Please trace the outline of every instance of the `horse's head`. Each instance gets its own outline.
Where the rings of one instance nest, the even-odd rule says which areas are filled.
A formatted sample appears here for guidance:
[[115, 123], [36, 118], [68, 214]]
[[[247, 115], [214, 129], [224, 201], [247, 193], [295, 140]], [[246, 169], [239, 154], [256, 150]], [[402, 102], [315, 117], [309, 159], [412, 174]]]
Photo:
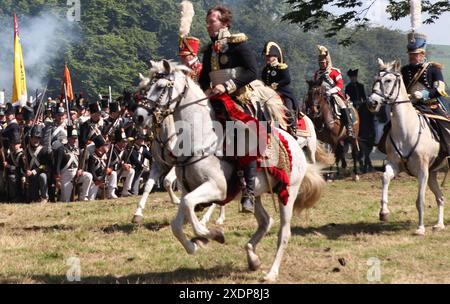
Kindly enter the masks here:
[[368, 101], [368, 107], [370, 111], [374, 112], [378, 112], [383, 104], [394, 104], [397, 100], [401, 92], [402, 78], [400, 70], [401, 66], [399, 60], [396, 60], [389, 63], [384, 63], [382, 59], [378, 59], [379, 69], [378, 75], [375, 77], [375, 81], [373, 86], [372, 93]]
[[154, 123], [159, 124], [169, 115], [173, 112], [183, 98], [186, 93], [188, 85], [188, 80], [185, 73], [190, 71], [186, 66], [177, 64], [167, 60], [163, 60], [158, 62], [151, 61], [150, 73], [149, 77], [141, 77], [141, 82], [137, 88], [146, 89], [147, 93], [145, 103], [139, 106], [135, 112], [133, 119], [138, 126], [150, 126]]
[[308, 80], [306, 81], [308, 85], [308, 94], [305, 103], [308, 113], [314, 115], [318, 115], [320, 112], [320, 108], [322, 104], [322, 102], [327, 99], [326, 98], [325, 90], [323, 86], [323, 82], [320, 78], [319, 80]]

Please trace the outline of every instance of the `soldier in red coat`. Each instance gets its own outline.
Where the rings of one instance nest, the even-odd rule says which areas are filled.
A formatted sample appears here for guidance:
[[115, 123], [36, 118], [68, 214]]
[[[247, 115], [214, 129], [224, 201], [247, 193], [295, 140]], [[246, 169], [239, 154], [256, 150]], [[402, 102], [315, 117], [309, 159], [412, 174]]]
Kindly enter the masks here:
[[346, 126], [348, 136], [354, 137], [353, 130], [353, 126], [352, 121], [350, 115], [350, 109], [348, 108], [346, 98], [342, 91], [344, 87], [342, 75], [339, 69], [333, 67], [330, 54], [326, 47], [322, 46], [318, 46], [319, 52], [319, 70], [315, 71], [314, 78], [315, 81], [321, 80], [324, 82], [322, 83], [326, 88], [326, 93], [331, 103], [329, 104], [336, 104], [340, 111], [342, 123]]
[[202, 69], [202, 65], [199, 60], [198, 56], [199, 44], [200, 43], [199, 39], [188, 35], [189, 34], [193, 18], [195, 14], [194, 8], [192, 2], [188, 1], [181, 1], [181, 14], [179, 36], [179, 55], [181, 60], [183, 64], [191, 69], [189, 76], [196, 82], [199, 80]]
[[198, 55], [199, 43], [199, 39], [192, 37], [180, 37], [179, 51], [179, 55], [182, 63], [188, 67], [192, 70], [189, 75], [194, 81], [198, 82], [201, 74], [202, 68], [202, 64], [199, 60]]

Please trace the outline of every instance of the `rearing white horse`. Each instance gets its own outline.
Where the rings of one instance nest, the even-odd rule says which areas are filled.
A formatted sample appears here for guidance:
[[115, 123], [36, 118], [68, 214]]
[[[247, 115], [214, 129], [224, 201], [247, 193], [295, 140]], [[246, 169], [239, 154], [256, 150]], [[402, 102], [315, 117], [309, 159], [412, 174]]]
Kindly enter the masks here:
[[369, 99], [369, 108], [374, 112], [378, 112], [383, 104], [391, 105], [391, 117], [392, 127], [386, 142], [387, 162], [382, 180], [383, 185], [380, 215], [380, 220], [386, 221], [390, 212], [388, 208], [388, 189], [390, 181], [402, 171], [405, 171], [419, 179], [419, 190], [416, 204], [419, 216], [418, 228], [415, 233], [419, 235], [425, 235], [424, 216], [425, 193], [427, 184], [435, 196], [438, 207], [438, 222], [432, 229], [437, 230], [444, 229], [444, 198], [439, 186], [437, 179], [438, 170], [446, 165], [446, 159], [439, 156], [440, 144], [433, 136], [428, 124], [423, 116], [417, 113], [410, 100], [400, 72], [400, 61], [385, 63], [379, 58], [379, 74], [374, 84], [372, 94]]
[[[211, 105], [200, 87], [184, 74], [187, 68], [164, 60], [152, 65], [152, 84], [148, 94], [149, 107], [140, 107], [135, 113], [136, 120], [148, 125], [152, 123], [151, 115], [157, 112], [174, 116], [175, 122], [182, 122], [189, 126], [197, 126], [199, 121], [194, 120], [201, 116], [202, 128], [196, 131], [200, 132], [199, 136], [192, 137], [190, 143], [192, 151], [202, 151], [203, 153], [193, 153], [190, 157], [182, 156], [176, 157], [177, 167], [177, 176], [182, 186], [182, 196], [177, 215], [171, 225], [174, 234], [189, 254], [194, 254], [200, 248], [199, 244], [208, 239], [213, 239], [223, 244], [225, 240], [222, 230], [209, 228], [199, 221], [194, 211], [196, 205], [206, 203], [219, 202], [225, 200], [227, 195], [227, 188], [236, 177], [235, 172], [236, 168], [230, 163], [214, 154], [217, 142], [217, 136], [213, 129], [214, 114]], [[304, 153], [294, 138], [282, 130], [278, 130], [287, 141], [292, 157], [292, 169], [290, 173], [290, 184], [288, 188], [289, 197], [286, 205], [279, 201], [280, 219], [280, 228], [276, 255], [271, 268], [265, 279], [272, 281], [277, 279], [283, 254], [291, 234], [290, 224], [294, 208], [299, 210], [312, 207], [320, 198], [325, 182], [319, 172], [319, 168], [315, 165], [308, 165]], [[255, 250], [258, 243], [269, 230], [273, 221], [266, 212], [262, 204], [261, 195], [270, 191], [268, 184], [276, 185], [277, 181], [270, 176], [266, 177], [263, 171], [257, 173], [256, 184], [256, 191], [255, 216], [258, 223], [258, 229], [246, 246], [248, 264], [251, 270], [257, 270], [261, 264], [260, 260]], [[187, 222], [192, 225], [196, 239], [189, 240], [183, 230], [183, 225]], [[170, 151], [175, 155], [177, 151]]]

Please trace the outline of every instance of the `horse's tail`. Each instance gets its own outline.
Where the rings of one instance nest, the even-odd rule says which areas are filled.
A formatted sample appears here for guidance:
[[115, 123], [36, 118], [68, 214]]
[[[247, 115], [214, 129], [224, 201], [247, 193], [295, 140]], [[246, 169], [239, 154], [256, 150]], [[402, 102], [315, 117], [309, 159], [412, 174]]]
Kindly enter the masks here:
[[321, 166], [317, 164], [308, 164], [306, 173], [301, 185], [299, 193], [294, 203], [294, 208], [295, 212], [299, 213], [306, 209], [314, 207], [321, 197], [326, 184], [324, 179], [320, 172], [321, 170]]
[[335, 162], [335, 157], [333, 154], [326, 151], [322, 143], [318, 142], [317, 143], [315, 157], [316, 155], [316, 161], [324, 165], [332, 166]]
[[264, 104], [267, 117], [270, 121], [278, 123], [278, 127], [285, 130], [287, 129], [287, 124], [286, 117], [285, 113], [287, 112], [287, 108], [285, 107], [281, 98], [277, 95], [268, 99], [266, 103]]

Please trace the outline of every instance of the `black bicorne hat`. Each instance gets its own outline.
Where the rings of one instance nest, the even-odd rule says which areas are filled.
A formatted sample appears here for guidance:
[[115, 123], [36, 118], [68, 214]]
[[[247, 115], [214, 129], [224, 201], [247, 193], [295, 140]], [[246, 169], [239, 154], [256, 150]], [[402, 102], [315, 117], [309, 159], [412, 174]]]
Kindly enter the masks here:
[[268, 56], [276, 56], [278, 59], [280, 63], [284, 63], [283, 54], [283, 53], [280, 46], [277, 43], [270, 41], [265, 44], [263, 52], [263, 55]]

